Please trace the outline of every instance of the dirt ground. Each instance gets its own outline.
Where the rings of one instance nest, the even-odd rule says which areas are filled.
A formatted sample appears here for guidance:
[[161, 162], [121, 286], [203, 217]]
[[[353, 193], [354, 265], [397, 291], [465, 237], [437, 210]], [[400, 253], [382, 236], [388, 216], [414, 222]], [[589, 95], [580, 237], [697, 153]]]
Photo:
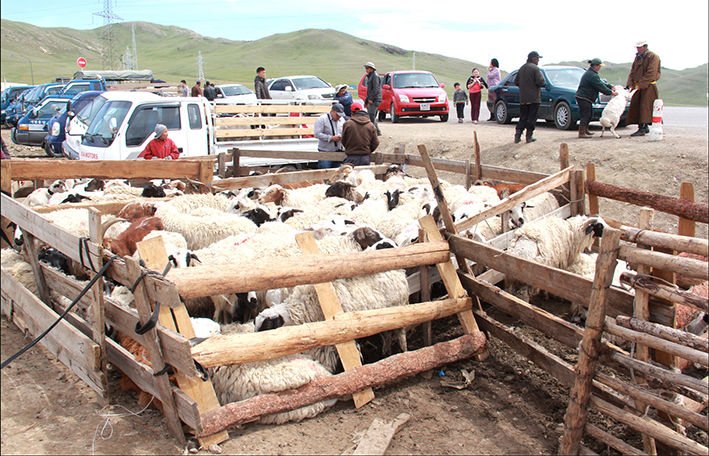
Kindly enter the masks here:
[[[555, 452], [560, 434], [569, 392], [541, 370], [494, 339], [490, 343], [490, 357], [482, 362], [468, 361], [445, 367], [442, 373], [414, 377], [402, 383], [375, 391], [377, 399], [360, 410], [355, 410], [351, 401], [340, 402], [332, 409], [311, 420], [279, 426], [248, 425], [230, 431], [231, 440], [221, 446], [225, 454], [350, 454], [374, 418], [391, 420], [404, 411], [412, 417], [393, 438], [388, 454], [535, 454]], [[382, 123], [382, 151], [391, 152], [396, 144], [404, 144], [407, 153], [415, 153], [417, 144], [425, 144], [433, 156], [464, 160], [472, 155], [472, 134], [477, 130], [483, 163], [539, 172], [558, 171], [559, 143], [569, 143], [571, 164], [581, 166], [590, 161], [595, 162], [599, 181], [675, 196], [682, 180], [694, 183], [697, 201], [707, 202], [707, 129], [665, 127], [666, 140], [652, 143], [643, 138], [629, 138], [632, 128], [620, 129], [621, 140], [610, 137], [578, 140], [575, 131], [561, 132], [540, 123], [536, 133], [537, 143], [513, 145], [513, 127], [483, 122], [478, 125], [412, 119], [398, 124]], [[34, 348], [2, 371], [1, 450], [5, 454], [184, 454], [186, 448], [180, 447], [167, 431], [160, 414], [152, 409], [141, 411], [134, 396], [112, 389], [111, 405], [104, 405], [79, 379], [41, 347]], [[28, 341], [20, 332], [3, 318], [1, 324], [1, 354], [3, 361]], [[637, 217], [637, 209], [602, 201], [600, 213], [631, 222]], [[474, 372], [474, 382], [464, 391], [442, 387], [441, 379], [460, 379], [462, 369]], [[454, 336], [460, 331], [454, 318], [434, 323], [434, 334]], [[676, 231], [677, 218], [658, 216], [655, 224], [666, 231]], [[43, 156], [42, 150], [10, 147], [14, 156]], [[604, 446], [592, 444], [594, 451], [603, 452]], [[696, 234], [707, 236], [705, 225]]]

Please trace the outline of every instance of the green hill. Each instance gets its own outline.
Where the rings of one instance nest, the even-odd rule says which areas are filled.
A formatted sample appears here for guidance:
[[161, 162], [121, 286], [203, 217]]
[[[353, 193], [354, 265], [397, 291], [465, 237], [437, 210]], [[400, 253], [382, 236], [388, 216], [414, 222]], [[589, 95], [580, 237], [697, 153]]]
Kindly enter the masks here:
[[[150, 68], [157, 78], [173, 83], [185, 78], [191, 85], [197, 76], [197, 54], [202, 53], [206, 78], [214, 82], [240, 82], [252, 87], [255, 68], [260, 65], [266, 67], [268, 76], [292, 74], [315, 74], [333, 84], [344, 83], [356, 85], [363, 74], [362, 64], [367, 61], [374, 61], [380, 70], [413, 68], [413, 54], [410, 50], [363, 39], [333, 30], [308, 29], [290, 33], [273, 35], [254, 41], [238, 41], [206, 37], [186, 29], [143, 22], [135, 22], [139, 69]], [[102, 27], [90, 30], [78, 30], [67, 28], [46, 28], [3, 19], [1, 23], [0, 45], [0, 66], [3, 80], [14, 82], [30, 82], [33, 75], [35, 83], [45, 82], [58, 77], [70, 77], [77, 69], [74, 61], [81, 55], [89, 62], [87, 69], [102, 69]], [[707, 98], [707, 64], [682, 71], [663, 69], [660, 90], [666, 104], [706, 106]], [[453, 82], [464, 82], [473, 67], [479, 67], [484, 75], [487, 65], [435, 54], [416, 52], [416, 68], [433, 71], [451, 92]], [[131, 22], [113, 25], [113, 68], [119, 68], [120, 57], [131, 41]], [[624, 84], [630, 64], [609, 64], [604, 69], [602, 75], [610, 81]], [[585, 67], [580, 61], [569, 63]]]

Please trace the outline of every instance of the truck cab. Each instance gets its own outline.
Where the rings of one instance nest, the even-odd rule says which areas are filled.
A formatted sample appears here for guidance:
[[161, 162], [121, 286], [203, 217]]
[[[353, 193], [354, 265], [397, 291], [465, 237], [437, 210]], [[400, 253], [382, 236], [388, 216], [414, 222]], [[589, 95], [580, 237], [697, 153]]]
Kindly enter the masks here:
[[90, 104], [94, 98], [101, 94], [101, 91], [81, 91], [69, 101], [65, 111], [57, 112], [47, 123], [47, 135], [42, 146], [49, 157], [62, 156], [62, 144], [66, 137], [66, 130], [72, 118], [86, 106]]
[[48, 132], [48, 128], [47, 123], [52, 117], [65, 111], [70, 98], [58, 96], [48, 96], [41, 101], [37, 106], [30, 108], [26, 114], [17, 122], [16, 127], [12, 128], [11, 133], [11, 139], [16, 144], [34, 146], [43, 146], [45, 138]]
[[35, 87], [24, 93], [24, 95], [16, 100], [6, 111], [6, 123], [11, 126], [15, 126], [19, 120], [21, 118], [32, 108], [38, 104], [47, 96], [52, 95], [57, 95], [65, 85], [62, 83], [47, 83]]
[[189, 97], [162, 97], [155, 94], [142, 92], [106, 92], [99, 96], [105, 99], [103, 104], [91, 121], [78, 146], [78, 158], [92, 160], [114, 160], [135, 159], [153, 138], [156, 124], [164, 124], [168, 129], [170, 138], [174, 141], [181, 153], [181, 157], [202, 156], [207, 155], [211, 152], [209, 135], [211, 122], [209, 106], [206, 100]]
[[80, 79], [78, 80], [72, 80], [67, 83], [59, 93], [59, 95], [74, 96], [85, 91], [107, 91], [105, 81], [101, 79], [94, 79], [88, 80]]

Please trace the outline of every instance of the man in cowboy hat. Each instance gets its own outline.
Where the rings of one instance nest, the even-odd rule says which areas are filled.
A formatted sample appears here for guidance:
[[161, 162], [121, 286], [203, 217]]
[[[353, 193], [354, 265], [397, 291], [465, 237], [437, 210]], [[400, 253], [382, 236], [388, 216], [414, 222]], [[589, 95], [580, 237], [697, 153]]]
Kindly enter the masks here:
[[377, 116], [378, 107], [382, 100], [381, 81], [378, 74], [377, 75], [375, 64], [371, 62], [366, 62], [364, 66], [367, 75], [366, 80], [367, 93], [364, 107], [367, 111], [371, 122], [375, 127], [378, 137], [381, 133], [376, 120]]
[[598, 96], [599, 92], [609, 95], [615, 94], [611, 85], [602, 81], [598, 73], [603, 65], [601, 58], [595, 58], [588, 61], [589, 67], [581, 79], [575, 96], [579, 106], [580, 112], [580, 117], [578, 135], [579, 138], [591, 138], [593, 134], [589, 131], [588, 127], [592, 114], [592, 106]]
[[647, 41], [640, 41], [636, 43], [636, 57], [632, 64], [626, 85], [629, 90], [638, 89], [632, 98], [627, 119], [627, 124], [638, 124], [638, 130], [629, 136], [642, 136], [649, 132], [649, 126], [652, 122], [652, 114], [654, 101], [659, 98], [659, 94], [656, 83], [660, 79], [661, 71], [661, 66], [660, 57], [656, 54], [648, 50], [648, 46]]

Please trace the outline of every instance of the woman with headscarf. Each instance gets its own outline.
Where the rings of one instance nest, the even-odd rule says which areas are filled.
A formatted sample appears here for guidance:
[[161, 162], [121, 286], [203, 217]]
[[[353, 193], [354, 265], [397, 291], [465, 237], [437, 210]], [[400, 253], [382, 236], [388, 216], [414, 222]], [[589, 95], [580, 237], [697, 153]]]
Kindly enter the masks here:
[[168, 130], [166, 126], [162, 124], [157, 124], [155, 128], [155, 138], [149, 142], [144, 151], [139, 154], [137, 158], [142, 158], [146, 160], [150, 160], [154, 158], [159, 159], [168, 159], [166, 160], [178, 159], [180, 153], [174, 141], [168, 138]]

